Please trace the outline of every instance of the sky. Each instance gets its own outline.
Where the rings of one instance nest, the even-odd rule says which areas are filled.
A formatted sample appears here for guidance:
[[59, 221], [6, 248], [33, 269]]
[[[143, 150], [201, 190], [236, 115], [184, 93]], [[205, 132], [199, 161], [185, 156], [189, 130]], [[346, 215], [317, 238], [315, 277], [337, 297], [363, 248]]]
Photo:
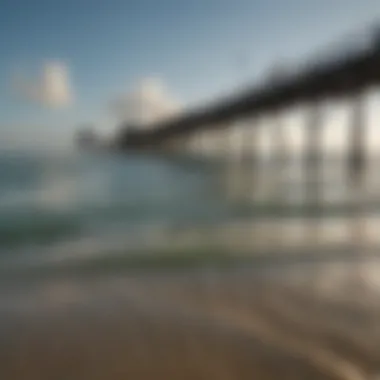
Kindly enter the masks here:
[[343, 40], [350, 41], [350, 33], [362, 30], [380, 20], [380, 0], [374, 0], [107, 0], [1, 0], [0, 5], [0, 146], [37, 145], [62, 145], [69, 144], [75, 131], [82, 125], [92, 124], [103, 133], [110, 133], [123, 119], [134, 120], [138, 118], [135, 105], [144, 102], [148, 122], [167, 113], [179, 112], [233, 92], [242, 85], [257, 83], [269, 69], [278, 64], [291, 68], [293, 62], [298, 62], [335, 41]]

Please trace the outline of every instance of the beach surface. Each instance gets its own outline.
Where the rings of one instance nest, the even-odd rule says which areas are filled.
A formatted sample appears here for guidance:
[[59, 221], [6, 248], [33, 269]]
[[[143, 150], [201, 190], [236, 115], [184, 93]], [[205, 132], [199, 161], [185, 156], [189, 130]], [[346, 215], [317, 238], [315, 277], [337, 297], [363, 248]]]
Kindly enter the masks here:
[[96, 276], [56, 276], [26, 283], [17, 281], [17, 285], [3, 284], [0, 293], [0, 378], [16, 380], [86, 379], [135, 380], [156, 379], [341, 379], [353, 380], [376, 379], [380, 371], [380, 343], [379, 260], [372, 258], [367, 260], [318, 263], [301, 262], [285, 265], [260, 267], [248, 266], [219, 269], [208, 267], [169, 271], [155, 270]]

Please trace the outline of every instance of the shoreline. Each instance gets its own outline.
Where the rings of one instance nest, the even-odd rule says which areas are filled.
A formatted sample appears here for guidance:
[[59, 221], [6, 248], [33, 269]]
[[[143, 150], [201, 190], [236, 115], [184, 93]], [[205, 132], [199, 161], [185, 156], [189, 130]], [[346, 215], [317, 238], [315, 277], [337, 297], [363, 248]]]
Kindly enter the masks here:
[[[101, 278], [53, 279], [7, 294], [8, 302], [2, 297], [0, 312], [0, 377], [6, 379], [50, 380], [54, 378], [123, 380], [127, 378], [143, 380], [150, 379], [253, 379], [304, 378], [358, 380], [372, 378], [380, 369], [380, 354], [377, 349], [380, 343], [380, 318], [379, 293], [369, 286], [360, 286], [357, 281], [358, 265], [346, 263], [342, 266], [320, 265], [303, 272], [296, 265], [281, 276], [254, 276], [251, 270], [205, 271], [159, 275], [143, 274], [110, 276]], [[367, 269], [374, 269], [374, 263], [368, 262]]]

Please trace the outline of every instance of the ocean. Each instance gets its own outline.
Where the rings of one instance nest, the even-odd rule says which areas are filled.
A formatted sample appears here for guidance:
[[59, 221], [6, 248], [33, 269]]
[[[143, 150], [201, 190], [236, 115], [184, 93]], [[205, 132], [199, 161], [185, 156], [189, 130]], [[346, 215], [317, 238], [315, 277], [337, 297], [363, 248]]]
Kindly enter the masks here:
[[75, 153], [65, 154], [21, 153], [4, 153], [0, 155], [0, 249], [2, 253], [54, 251], [65, 246], [79, 250], [86, 245], [101, 246], [105, 250], [108, 243], [111, 246], [122, 239], [124, 244], [134, 239], [137, 234], [166, 226], [174, 226], [201, 221], [206, 222], [227, 215], [228, 211], [211, 188], [211, 181], [208, 180], [209, 172], [206, 168], [184, 167], [165, 160], [124, 155], [100, 154], [96, 155]]
[[[288, 164], [276, 169], [271, 162], [262, 161], [260, 165], [237, 165], [231, 162], [156, 155], [70, 152], [13, 152], [0, 152], [0, 269], [19, 266], [60, 265], [67, 260], [74, 266], [76, 260], [97, 266], [99, 257], [105, 258], [109, 266], [115, 256], [115, 267], [120, 265], [120, 258], [134, 255], [138, 252], [151, 253], [187, 247], [189, 241], [200, 251], [209, 250], [209, 245], [239, 251], [250, 239], [248, 248], [254, 253], [259, 240], [273, 241], [270, 235], [277, 236], [279, 232], [271, 225], [294, 226], [295, 235], [301, 236], [306, 233], [301, 229], [297, 232], [297, 224], [301, 226], [314, 217], [319, 217], [331, 232], [342, 226], [342, 221], [351, 215], [353, 209], [350, 200], [350, 186], [345, 180], [341, 161], [335, 158], [327, 162], [319, 185], [324, 198], [315, 206], [306, 203], [305, 179], [299, 162], [288, 159]], [[362, 187], [367, 201], [367, 220], [371, 215], [372, 231], [377, 227], [377, 211], [380, 204], [377, 190], [376, 165], [371, 165], [376, 169], [366, 175], [373, 185]], [[266, 237], [259, 231], [255, 236], [246, 228], [254, 225], [267, 230]]]
[[[323, 184], [325, 197], [323, 213], [303, 203], [303, 179], [296, 164], [287, 172], [282, 168], [282, 182], [265, 167], [261, 168], [265, 181], [258, 183], [252, 175], [252, 165], [240, 173], [235, 167], [218, 162], [163, 156], [101, 153], [1, 152], [0, 157], [0, 379], [21, 379], [214, 379], [287, 378], [363, 379], [378, 373], [379, 315], [379, 262], [376, 250], [367, 246], [361, 251], [350, 249], [349, 235], [330, 233], [339, 230], [344, 218], [351, 220], [346, 183], [330, 163]], [[372, 227], [372, 238], [378, 236], [376, 169], [367, 177], [374, 186], [365, 188], [365, 196], [369, 204], [366, 220]], [[307, 220], [323, 220], [327, 233], [322, 245], [316, 245], [305, 229]], [[288, 229], [297, 223], [296, 237], [306, 237], [301, 250], [294, 245]]]

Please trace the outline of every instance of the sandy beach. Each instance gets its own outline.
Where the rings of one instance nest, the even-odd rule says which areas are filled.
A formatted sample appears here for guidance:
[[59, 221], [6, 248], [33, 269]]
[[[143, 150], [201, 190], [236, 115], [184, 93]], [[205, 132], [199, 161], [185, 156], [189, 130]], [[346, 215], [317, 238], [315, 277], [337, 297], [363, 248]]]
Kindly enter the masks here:
[[26, 288], [20, 285], [12, 289], [1, 289], [0, 378], [13, 380], [88, 379], [166, 379], [341, 379], [354, 380], [375, 379], [380, 370], [380, 308], [376, 278], [378, 262], [373, 260], [365, 264], [345, 263], [296, 266], [282, 270], [264, 272], [251, 269], [198, 270], [166, 273], [159, 272], [100, 277], [53, 279], [35, 283]]

